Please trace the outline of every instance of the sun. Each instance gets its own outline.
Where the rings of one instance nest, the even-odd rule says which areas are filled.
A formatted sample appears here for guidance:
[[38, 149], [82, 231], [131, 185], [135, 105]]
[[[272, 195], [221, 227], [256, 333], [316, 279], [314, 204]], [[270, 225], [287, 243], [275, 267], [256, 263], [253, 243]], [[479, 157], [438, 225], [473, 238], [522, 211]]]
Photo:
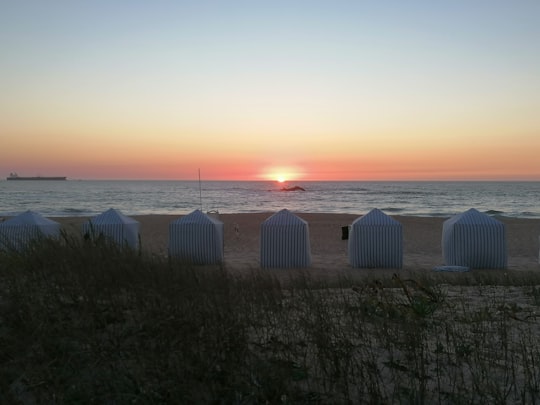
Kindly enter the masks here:
[[277, 167], [274, 166], [270, 167], [262, 168], [260, 177], [266, 180], [281, 183], [289, 182], [303, 177], [303, 172], [300, 168], [293, 166], [281, 166]]

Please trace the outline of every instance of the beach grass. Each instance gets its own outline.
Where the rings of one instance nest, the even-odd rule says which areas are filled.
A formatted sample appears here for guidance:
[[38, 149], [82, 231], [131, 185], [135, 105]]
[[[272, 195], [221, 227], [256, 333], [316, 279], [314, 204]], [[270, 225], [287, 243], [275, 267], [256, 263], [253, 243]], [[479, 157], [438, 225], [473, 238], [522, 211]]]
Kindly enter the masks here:
[[61, 240], [44, 239], [29, 246], [27, 250], [0, 252], [0, 403], [15, 403], [420, 403], [533, 403], [540, 402], [540, 276], [534, 272], [476, 271], [464, 274], [406, 273], [397, 271], [389, 276], [342, 277], [329, 281], [311, 276], [309, 270], [278, 276], [273, 271], [257, 269], [235, 275], [224, 266], [195, 266], [152, 254], [120, 247], [102, 239], [88, 240], [63, 233]]

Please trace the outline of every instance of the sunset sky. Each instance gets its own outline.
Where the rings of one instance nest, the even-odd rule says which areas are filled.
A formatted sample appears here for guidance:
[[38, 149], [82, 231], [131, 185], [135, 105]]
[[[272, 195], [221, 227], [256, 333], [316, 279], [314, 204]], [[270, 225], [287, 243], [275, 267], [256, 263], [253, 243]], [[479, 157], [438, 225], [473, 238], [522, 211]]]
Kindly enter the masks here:
[[540, 0], [394, 1], [231, 1], [122, 1], [22, 0], [1, 2], [0, 13], [0, 178], [16, 170], [20, 175], [61, 175], [79, 179], [197, 179], [199, 169], [206, 180], [250, 180], [283, 178], [295, 180], [540, 180]]

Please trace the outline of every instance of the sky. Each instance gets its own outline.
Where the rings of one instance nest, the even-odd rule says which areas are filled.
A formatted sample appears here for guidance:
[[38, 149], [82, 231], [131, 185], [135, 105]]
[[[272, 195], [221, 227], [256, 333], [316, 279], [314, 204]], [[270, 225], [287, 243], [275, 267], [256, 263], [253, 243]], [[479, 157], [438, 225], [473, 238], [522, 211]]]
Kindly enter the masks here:
[[0, 178], [16, 171], [19, 175], [60, 175], [75, 179], [198, 179], [198, 171], [206, 180], [540, 180], [540, 0], [370, 1], [280, 1], [221, 1], [19, 0], [0, 3]]

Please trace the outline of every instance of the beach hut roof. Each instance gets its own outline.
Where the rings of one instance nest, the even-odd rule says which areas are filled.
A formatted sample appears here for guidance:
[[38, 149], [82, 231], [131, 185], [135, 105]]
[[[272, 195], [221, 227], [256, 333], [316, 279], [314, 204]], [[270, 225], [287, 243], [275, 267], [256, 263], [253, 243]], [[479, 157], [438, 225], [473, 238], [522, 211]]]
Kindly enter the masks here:
[[470, 209], [443, 222], [442, 247], [444, 260], [446, 265], [455, 266], [465, 266], [471, 268], [506, 268], [507, 263], [505, 224], [475, 209]]
[[396, 225], [400, 225], [400, 223], [386, 214], [380, 210], [375, 208], [369, 212], [365, 215], [355, 220], [352, 224], [363, 225], [390, 225], [394, 226]]
[[96, 225], [105, 224], [132, 224], [139, 222], [129, 217], [122, 214], [117, 210], [112, 208], [91, 219], [92, 224]]
[[224, 226], [223, 222], [204, 213], [200, 210], [196, 210], [170, 223], [169, 228], [169, 256], [188, 260], [197, 264], [216, 264], [223, 261], [224, 249]]
[[218, 219], [208, 215], [202, 212], [202, 211], [198, 209], [172, 222], [172, 224], [178, 225], [195, 224], [208, 224], [212, 225], [221, 224], [223, 222]]
[[263, 222], [263, 225], [294, 225], [303, 224], [307, 225], [307, 222], [291, 212], [286, 209], [282, 209], [268, 218]]
[[462, 224], [475, 224], [490, 225], [494, 225], [498, 226], [502, 224], [501, 222], [494, 218], [473, 208], [472, 208], [460, 214], [458, 214], [445, 221], [447, 225]]
[[139, 244], [139, 231], [140, 223], [132, 218], [125, 216], [115, 209], [112, 208], [91, 219], [83, 224], [83, 232], [85, 236], [94, 237], [99, 237], [103, 236], [110, 240], [118, 244], [123, 245], [125, 244], [135, 249]]
[[28, 225], [35, 225], [39, 226], [50, 225], [58, 225], [58, 223], [42, 216], [41, 214], [29, 210], [1, 223], [3, 225], [9, 226]]
[[1, 223], [0, 224], [0, 248], [6, 247], [19, 250], [24, 249], [31, 240], [37, 239], [42, 236], [51, 237], [57, 237], [60, 233], [60, 225], [59, 223], [43, 217], [39, 213], [31, 211], [27, 211]]
[[381, 211], [375, 208], [352, 223], [351, 232], [348, 243], [348, 249], [349, 261], [352, 266], [356, 268], [402, 268], [403, 262], [403, 242], [402, 225], [398, 222]]
[[311, 264], [311, 253], [308, 223], [286, 209], [282, 209], [265, 220], [261, 225], [260, 254], [260, 263], [262, 268], [278, 268], [309, 267]]

